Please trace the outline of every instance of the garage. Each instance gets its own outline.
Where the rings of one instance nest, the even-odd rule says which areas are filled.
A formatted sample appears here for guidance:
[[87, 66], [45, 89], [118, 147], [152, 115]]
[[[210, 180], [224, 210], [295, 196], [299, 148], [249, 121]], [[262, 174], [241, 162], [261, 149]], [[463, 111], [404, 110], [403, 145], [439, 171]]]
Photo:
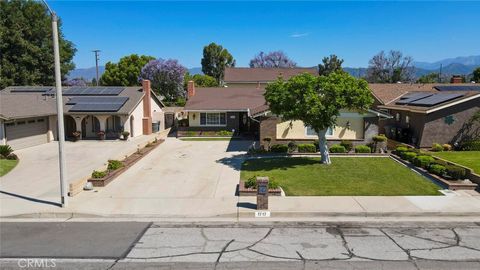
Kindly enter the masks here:
[[7, 144], [11, 146], [15, 150], [33, 146], [41, 144], [48, 142], [47, 131], [48, 122], [46, 117], [41, 118], [36, 118], [18, 119], [13, 122], [5, 122], [5, 131], [7, 140]]

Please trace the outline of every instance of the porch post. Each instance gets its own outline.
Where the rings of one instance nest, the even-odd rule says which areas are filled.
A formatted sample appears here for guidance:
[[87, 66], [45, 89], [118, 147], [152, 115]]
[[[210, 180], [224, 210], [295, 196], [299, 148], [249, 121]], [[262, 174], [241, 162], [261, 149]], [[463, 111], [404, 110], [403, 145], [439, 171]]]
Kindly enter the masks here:
[[76, 126], [76, 131], [80, 132], [80, 140], [83, 139], [82, 121], [85, 116], [83, 115], [72, 115], [73, 118], [75, 122]]
[[100, 131], [106, 132], [106, 121], [109, 116], [107, 115], [97, 115], [99, 116], [94, 116], [98, 119], [100, 127]]

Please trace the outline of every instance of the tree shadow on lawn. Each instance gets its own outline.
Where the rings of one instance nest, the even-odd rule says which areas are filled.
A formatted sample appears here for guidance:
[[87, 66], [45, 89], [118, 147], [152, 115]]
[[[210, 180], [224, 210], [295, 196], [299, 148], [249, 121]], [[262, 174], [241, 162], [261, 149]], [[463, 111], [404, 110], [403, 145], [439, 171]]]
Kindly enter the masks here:
[[251, 172], [260, 171], [285, 170], [303, 166], [314, 165], [322, 165], [319, 158], [313, 159], [315, 158], [301, 157], [291, 157], [293, 158], [285, 157], [270, 157], [268, 158], [259, 158], [249, 159], [245, 160], [242, 167], [246, 170]]
[[228, 157], [217, 160], [216, 162], [226, 165], [234, 169], [234, 170], [241, 171], [242, 167], [244, 167], [249, 171], [262, 171], [281, 170], [285, 170], [302, 166], [313, 165], [317, 164], [321, 166], [320, 159], [316, 158], [302, 157], [287, 157], [283, 156], [277, 157], [247, 157], [243, 154], [239, 154], [231, 157]]

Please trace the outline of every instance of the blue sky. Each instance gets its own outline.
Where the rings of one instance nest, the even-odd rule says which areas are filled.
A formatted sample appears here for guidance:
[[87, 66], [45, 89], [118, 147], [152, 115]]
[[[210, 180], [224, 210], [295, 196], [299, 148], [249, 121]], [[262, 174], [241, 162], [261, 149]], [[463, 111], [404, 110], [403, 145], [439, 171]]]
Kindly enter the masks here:
[[434, 61], [446, 58], [480, 54], [480, 36], [479, 32], [480, 12], [480, 2], [263, 2], [213, 2], [109, 1], [105, 2], [91, 1], [48, 1], [62, 19], [64, 36], [75, 44], [78, 50], [74, 60], [78, 68], [90, 67], [95, 65], [92, 49], [101, 49], [100, 64], [104, 64], [108, 61], [117, 61], [120, 57], [133, 53], [150, 55], [163, 58], [176, 58], [187, 67], [199, 67], [203, 46], [213, 41], [226, 47], [237, 61], [237, 66], [247, 66], [250, 59], [260, 51], [284, 50], [300, 66], [315, 66], [325, 55], [336, 54], [345, 60], [344, 65], [354, 67], [367, 66], [370, 58], [381, 50], [397, 49], [412, 57], [417, 61]]

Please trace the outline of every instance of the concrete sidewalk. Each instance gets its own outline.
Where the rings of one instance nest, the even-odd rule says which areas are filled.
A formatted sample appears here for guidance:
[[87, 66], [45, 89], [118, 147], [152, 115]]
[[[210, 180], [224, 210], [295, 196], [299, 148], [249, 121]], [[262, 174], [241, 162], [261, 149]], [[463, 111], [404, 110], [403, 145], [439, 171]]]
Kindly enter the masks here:
[[[16, 201], [15, 205], [10, 204], [9, 208], [2, 207], [2, 217], [29, 218], [110, 218], [192, 220], [223, 220], [227, 221], [248, 220], [254, 218], [255, 206], [255, 197], [192, 198], [127, 198], [91, 198], [81, 201], [73, 199], [69, 207], [64, 209], [53, 206], [37, 204], [32, 204], [26, 201]], [[279, 221], [291, 219], [297, 220], [336, 217], [422, 217], [466, 217], [473, 221], [480, 221], [480, 196], [472, 196], [462, 192], [447, 196], [421, 196], [389, 197], [375, 196], [365, 197], [361, 196], [309, 197], [270, 197], [270, 205], [271, 217], [266, 219], [272, 221]]]

